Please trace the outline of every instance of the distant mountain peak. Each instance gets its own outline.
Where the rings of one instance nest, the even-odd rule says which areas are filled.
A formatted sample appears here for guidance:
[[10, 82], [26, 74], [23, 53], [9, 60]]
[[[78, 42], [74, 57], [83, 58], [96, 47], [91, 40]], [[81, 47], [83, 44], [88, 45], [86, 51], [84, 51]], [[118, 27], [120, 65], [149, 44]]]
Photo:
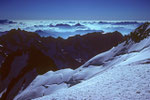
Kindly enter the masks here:
[[84, 26], [79, 23], [78, 23], [73, 26]]

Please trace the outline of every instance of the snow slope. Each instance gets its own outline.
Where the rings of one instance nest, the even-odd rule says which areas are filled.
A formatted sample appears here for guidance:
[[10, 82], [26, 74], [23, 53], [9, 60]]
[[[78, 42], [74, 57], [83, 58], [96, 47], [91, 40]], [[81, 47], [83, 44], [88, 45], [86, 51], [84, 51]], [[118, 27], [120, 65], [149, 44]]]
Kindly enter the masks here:
[[150, 66], [148, 65], [129, 65], [123, 66], [119, 65], [121, 66], [114, 66], [112, 67], [108, 70], [90, 79], [72, 87], [67, 89], [64, 89], [60, 91], [50, 95], [35, 99], [36, 100], [147, 100], [145, 99], [149, 100], [150, 98], [150, 70]]
[[41, 76], [39, 76], [22, 92], [16, 96], [14, 100], [28, 100], [32, 99], [39, 100], [149, 100], [150, 98], [150, 42], [150, 37], [148, 37], [144, 39], [137, 43], [136, 43], [130, 39], [128, 43], [124, 42], [120, 44], [116, 47], [114, 47], [110, 50], [100, 54], [94, 57], [87, 62], [76, 70], [69, 69], [65, 69], [54, 72], [51, 71]]

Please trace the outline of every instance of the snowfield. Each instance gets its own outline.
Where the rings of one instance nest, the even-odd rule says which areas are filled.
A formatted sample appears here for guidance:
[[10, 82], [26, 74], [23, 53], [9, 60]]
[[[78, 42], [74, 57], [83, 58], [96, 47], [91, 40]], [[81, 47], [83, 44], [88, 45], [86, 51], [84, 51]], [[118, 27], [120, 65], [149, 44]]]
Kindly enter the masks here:
[[[146, 46], [149, 44], [143, 43], [150, 40], [150, 38], [144, 40], [140, 43], [134, 44], [130, 47], [129, 51], [125, 51], [129, 53], [127, 53], [116, 57], [113, 60], [106, 62], [105, 61], [112, 57], [110, 56], [115, 54], [112, 53], [116, 50], [120, 49], [116, 47], [109, 51], [101, 54], [93, 58], [88, 62], [84, 65], [81, 67], [83, 68], [88, 65], [88, 67], [93, 65], [90, 65], [90, 62], [95, 61], [99, 62], [103, 61], [108, 66], [96, 66], [99, 67], [107, 67], [107, 70], [101, 71], [96, 75], [90, 79], [82, 82], [82, 83], [76, 85], [66, 89], [61, 90], [50, 95], [35, 99], [36, 100], [149, 100], [150, 98], [150, 50], [150, 46]], [[118, 47], [122, 47], [124, 43], [118, 46]], [[98, 59], [101, 58], [104, 57], [104, 59]]]
[[83, 65], [77, 69], [75, 70], [69, 69], [65, 69], [54, 72], [50, 71], [44, 74], [45, 75], [40, 75], [22, 92], [16, 96], [14, 100], [28, 100], [32, 99], [37, 100], [150, 100], [150, 37], [148, 37], [143, 40], [142, 40], [138, 43], [136, 43], [131, 40], [129, 40], [128, 44], [124, 42], [115, 47], [114, 47], [110, 50], [100, 54], [94, 57], [88, 61]]
[[125, 66], [114, 66], [102, 73], [101, 73], [94, 77], [90, 79], [72, 87], [67, 89], [60, 90], [60, 91], [50, 95], [35, 99], [36, 100], [149, 100], [150, 98], [150, 65], [129, 65]]

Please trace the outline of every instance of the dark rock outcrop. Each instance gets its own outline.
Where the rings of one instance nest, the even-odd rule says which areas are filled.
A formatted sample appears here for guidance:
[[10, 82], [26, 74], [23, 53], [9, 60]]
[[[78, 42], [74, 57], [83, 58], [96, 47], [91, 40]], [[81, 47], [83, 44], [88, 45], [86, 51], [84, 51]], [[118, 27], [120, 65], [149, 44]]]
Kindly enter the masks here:
[[19, 29], [17, 30], [12, 30], [10, 31], [6, 34], [1, 36], [0, 39], [0, 92], [7, 88], [6, 92], [2, 95], [2, 99], [5, 100], [12, 100], [19, 91], [24, 90], [37, 75], [42, 74], [50, 70], [54, 70], [53, 71], [64, 68], [72, 68], [74, 69], [78, 67], [91, 58], [99, 53], [103, 52], [110, 49], [114, 46], [115, 46], [124, 40], [123, 36], [118, 32], [103, 34], [100, 32], [90, 33], [82, 36], [78, 35], [74, 36], [67, 39], [60, 38], [60, 37], [56, 39], [51, 37], [41, 37], [37, 34], [32, 32], [27, 32]]
[[135, 42], [139, 42], [150, 35], [150, 23], [148, 22], [145, 23], [137, 28], [132, 32], [128, 35], [127, 34], [126, 39], [127, 41], [131, 39], [132, 40]]

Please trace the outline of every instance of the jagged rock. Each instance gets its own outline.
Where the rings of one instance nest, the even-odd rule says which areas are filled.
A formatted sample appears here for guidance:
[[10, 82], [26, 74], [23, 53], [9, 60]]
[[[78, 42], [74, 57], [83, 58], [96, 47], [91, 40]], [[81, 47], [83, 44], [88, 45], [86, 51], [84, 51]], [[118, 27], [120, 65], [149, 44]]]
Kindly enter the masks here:
[[150, 35], [150, 23], [148, 22], [145, 23], [137, 28], [136, 27], [135, 31], [131, 32], [130, 34], [126, 36], [127, 40], [131, 39], [135, 42], [139, 42]]
[[[89, 59], [97, 54], [105, 51], [110, 49], [114, 46], [123, 41], [123, 37], [120, 32], [116, 32], [104, 34], [98, 32], [96, 33], [90, 33], [82, 36], [78, 35], [67, 39], [49, 37], [41, 37], [37, 34], [32, 32], [23, 31], [19, 29], [17, 30], [14, 29], [5, 34], [0, 37], [0, 44], [4, 47], [0, 48], [0, 65], [1, 63], [0, 72], [0, 92], [1, 92], [7, 88], [6, 92], [3, 94], [2, 99], [5, 100], [12, 100], [17, 93], [21, 90], [24, 90], [29, 84], [37, 75], [42, 74], [50, 70], [54, 70], [53, 71], [64, 68], [70, 68], [74, 69], [78, 67]], [[15, 70], [15, 74], [13, 73]]]

